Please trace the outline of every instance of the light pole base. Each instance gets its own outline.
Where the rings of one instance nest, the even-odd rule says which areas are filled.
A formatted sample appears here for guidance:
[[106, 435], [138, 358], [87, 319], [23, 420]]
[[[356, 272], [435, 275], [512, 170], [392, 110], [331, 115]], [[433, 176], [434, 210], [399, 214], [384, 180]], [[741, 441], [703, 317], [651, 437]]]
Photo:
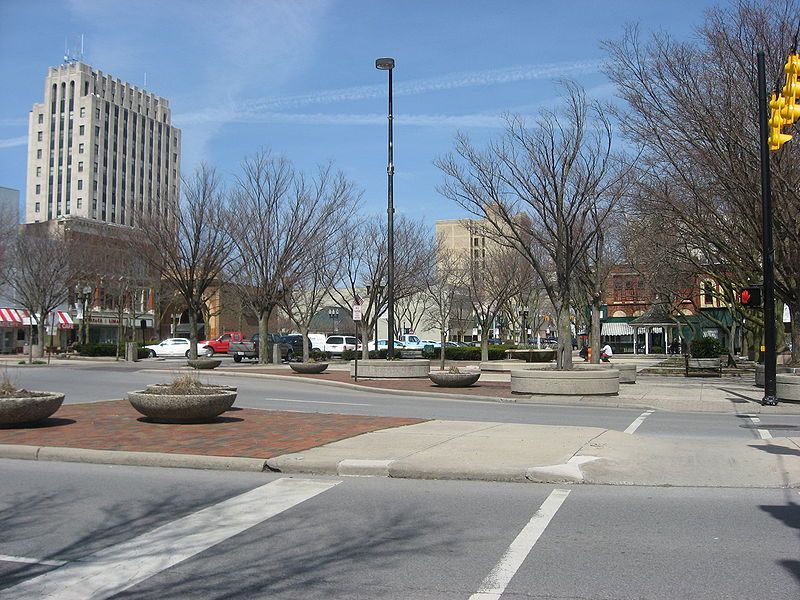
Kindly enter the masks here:
[[771, 396], [765, 395], [762, 399], [762, 400], [761, 404], [765, 406], [777, 406], [778, 404], [778, 400], [776, 396]]

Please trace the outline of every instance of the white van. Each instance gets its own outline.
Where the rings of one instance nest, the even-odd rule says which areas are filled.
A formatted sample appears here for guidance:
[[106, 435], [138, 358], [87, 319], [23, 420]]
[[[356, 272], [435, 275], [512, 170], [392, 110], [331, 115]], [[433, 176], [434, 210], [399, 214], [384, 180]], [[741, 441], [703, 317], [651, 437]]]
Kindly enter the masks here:
[[309, 333], [308, 337], [311, 343], [313, 351], [323, 351], [327, 337], [327, 336], [323, 334], [317, 334]]

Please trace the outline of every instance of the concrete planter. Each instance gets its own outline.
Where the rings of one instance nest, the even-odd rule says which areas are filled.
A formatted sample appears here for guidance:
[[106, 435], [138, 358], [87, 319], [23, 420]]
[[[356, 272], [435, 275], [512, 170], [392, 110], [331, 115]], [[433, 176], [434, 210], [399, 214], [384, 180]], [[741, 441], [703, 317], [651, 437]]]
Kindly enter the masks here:
[[188, 366], [198, 370], [203, 369], [214, 369], [221, 365], [222, 360], [220, 359], [197, 358], [199, 359], [189, 359], [187, 362]]
[[615, 395], [619, 393], [619, 370], [611, 368], [590, 369], [566, 371], [548, 370], [520, 370], [511, 372], [511, 389], [513, 393], [540, 395], [569, 395], [574, 396], [597, 395]]
[[511, 349], [506, 351], [506, 355], [508, 359], [521, 359], [528, 363], [548, 363], [556, 359], [556, 349]]
[[36, 396], [28, 397], [0, 397], [0, 426], [33, 423], [47, 418], [54, 414], [62, 405], [65, 395], [60, 393], [37, 391], [29, 391]]
[[[204, 388], [228, 392], [235, 392], [238, 390], [237, 386], [226, 385], [222, 384], [209, 384], [207, 383], [202, 385]], [[163, 393], [163, 390], [171, 385], [167, 383], [159, 383], [155, 384], [150, 384], [146, 386], [145, 391], [154, 391], [157, 393]]]
[[[764, 365], [762, 364], [755, 364], [755, 386], [763, 388], [765, 384]], [[778, 365], [776, 368], [776, 374], [790, 374], [796, 372], [793, 368]]]
[[527, 370], [555, 368], [555, 362], [545, 363], [527, 363], [521, 360], [511, 359], [509, 360], [482, 362], [479, 364], [481, 372], [506, 373], [516, 370]]
[[431, 372], [427, 375], [433, 383], [441, 387], [468, 387], [477, 382], [480, 377], [481, 372], [477, 371], [476, 372], [462, 373], [436, 372]]
[[[395, 361], [370, 359], [370, 360], [358, 360], [358, 376], [365, 378], [387, 378], [391, 379], [398, 378], [426, 378], [430, 370], [430, 361], [425, 359], [423, 360], [399, 360]], [[354, 361], [350, 361], [350, 375], [354, 376], [355, 372], [354, 365]]]
[[577, 362], [572, 365], [575, 370], [614, 369], [619, 371], [619, 382], [622, 384], [632, 384], [636, 383], [636, 365], [632, 363], [628, 364], [616, 362], [612, 363], [606, 363], [594, 364], [581, 362]]
[[128, 400], [137, 411], [154, 421], [165, 423], [200, 423], [209, 421], [231, 408], [236, 398], [237, 392], [224, 390], [218, 387], [206, 386], [208, 393], [200, 394], [167, 394], [155, 386], [143, 391], [128, 392]]
[[328, 363], [290, 363], [290, 368], [295, 372], [302, 374], [319, 374], [325, 371], [328, 367]]
[[800, 375], [792, 374], [778, 374], [776, 377], [776, 394], [778, 399], [788, 401], [796, 401], [800, 402]]

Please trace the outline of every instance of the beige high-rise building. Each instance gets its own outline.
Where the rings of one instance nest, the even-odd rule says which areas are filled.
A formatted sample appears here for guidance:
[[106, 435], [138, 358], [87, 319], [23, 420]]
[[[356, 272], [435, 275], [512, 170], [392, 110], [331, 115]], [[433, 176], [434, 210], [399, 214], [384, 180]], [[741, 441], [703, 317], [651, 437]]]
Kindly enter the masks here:
[[135, 227], [141, 214], [164, 213], [167, 207], [177, 201], [180, 189], [180, 154], [181, 132], [172, 126], [169, 104], [167, 100], [76, 61], [49, 68], [45, 82], [44, 102], [34, 104], [29, 117], [28, 165], [25, 222], [29, 223], [75, 217]]

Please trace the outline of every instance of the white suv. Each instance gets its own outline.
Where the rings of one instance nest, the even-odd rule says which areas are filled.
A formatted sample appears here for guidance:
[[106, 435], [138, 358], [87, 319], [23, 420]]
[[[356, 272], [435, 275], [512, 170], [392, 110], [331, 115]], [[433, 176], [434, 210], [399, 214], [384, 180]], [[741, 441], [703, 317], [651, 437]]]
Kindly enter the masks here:
[[323, 351], [336, 355], [341, 355], [346, 350], [352, 350], [361, 349], [361, 345], [354, 336], [333, 335], [328, 337], [323, 346]]

